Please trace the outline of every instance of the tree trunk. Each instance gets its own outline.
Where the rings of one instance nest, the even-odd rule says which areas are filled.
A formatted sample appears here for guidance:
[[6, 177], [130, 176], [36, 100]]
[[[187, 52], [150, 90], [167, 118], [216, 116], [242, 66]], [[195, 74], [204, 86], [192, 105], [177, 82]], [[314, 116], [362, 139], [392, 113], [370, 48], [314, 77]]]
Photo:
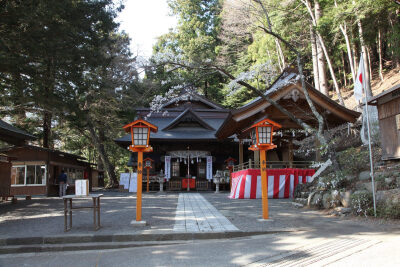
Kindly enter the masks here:
[[[337, 82], [333, 68], [323, 39], [320, 33], [318, 32], [317, 27], [317, 22], [316, 18], [313, 13], [312, 10], [310, 2], [307, 0], [301, 0], [301, 1], [306, 7], [308, 11], [312, 21], [313, 25], [316, 30], [317, 42], [320, 46], [321, 47], [328, 65], [328, 66], [334, 86], [336, 93], [337, 93], [340, 104], [344, 106], [344, 102], [339, 88]], [[315, 3], [319, 4], [317, 0], [315, 0]], [[321, 80], [321, 73], [319, 73], [320, 75], [320, 82]]]
[[354, 61], [353, 58], [352, 54], [351, 49], [349, 38], [347, 32], [347, 27], [344, 23], [343, 26], [341, 23], [340, 28], [342, 33], [345, 39], [347, 51], [348, 59], [350, 67], [353, 83], [354, 85], [355, 83], [355, 77], [356, 75], [354, 66], [353, 61]]
[[[320, 40], [317, 38], [316, 44], [317, 58], [318, 65], [319, 83], [319, 88], [322, 93], [328, 96], [329, 92], [328, 83], [326, 75], [326, 65], [324, 60], [323, 49], [322, 49]], [[320, 7], [319, 2], [315, 0], [314, 2], [315, 4], [314, 9], [315, 7], [315, 22], [314, 27], [316, 27], [319, 19], [320, 19], [321, 15], [321, 11]]]
[[110, 184], [109, 186], [113, 187], [119, 184], [115, 173], [115, 169], [113, 165], [111, 163], [105, 150], [103, 142], [101, 141], [102, 133], [99, 134], [99, 137], [96, 133], [96, 130], [94, 125], [90, 118], [88, 118], [88, 122], [87, 127], [89, 131], [92, 140], [98, 152], [102, 162], [110, 180]]
[[[370, 81], [372, 81], [372, 70], [371, 55], [371, 50], [367, 45], [366, 49], [367, 49], [368, 62], [369, 68], [369, 72], [370, 76], [369, 77]], [[372, 87], [371, 90], [372, 92]]]
[[46, 148], [50, 148], [51, 131], [51, 127], [52, 115], [50, 112], [45, 110], [43, 113], [43, 123], [42, 127], [43, 131], [43, 147]]
[[382, 54], [382, 41], [381, 30], [379, 27], [378, 32], [378, 44], [377, 44], [379, 60], [379, 75], [382, 82], [384, 79], [383, 75], [383, 71]]
[[275, 39], [276, 44], [280, 59], [281, 59], [282, 66], [282, 70], [280, 71], [284, 71], [283, 70], [286, 66], [286, 64], [282, 49], [280, 44], [278, 40], [279, 39]]
[[[358, 65], [359, 59], [357, 55], [357, 51], [355, 42], [352, 42], [351, 44], [352, 48], [353, 62], [355, 72], [354, 73], [356, 74], [358, 69]], [[354, 37], [352, 32], [350, 30], [350, 32], [352, 36], [352, 38], [350, 39], [354, 40]]]
[[367, 48], [366, 47], [363, 36], [363, 32], [361, 20], [358, 19], [357, 22], [359, 34], [360, 44], [361, 44], [361, 48], [363, 55], [363, 60], [365, 73], [365, 77], [366, 83], [365, 81], [366, 89], [366, 93], [368, 97], [372, 96], [372, 93], [370, 83], [370, 74], [368, 60]]
[[[339, 27], [344, 37], [346, 44], [347, 51], [350, 68], [352, 76], [353, 84], [355, 84], [356, 80], [355, 78], [356, 74], [353, 62], [353, 58], [351, 50], [350, 42], [349, 37], [347, 33], [347, 26], [345, 22], [344, 23], [339, 25]], [[335, 1], [335, 5], [337, 8], [337, 5], [336, 0]]]
[[[343, 53], [341, 53], [342, 64], [343, 68], [343, 81], [342, 86], [347, 87], [347, 78], [345, 65], [345, 61]], [[339, 70], [341, 69], [340, 67]]]
[[310, 38], [312, 53], [313, 70], [314, 78], [314, 87], [318, 90], [320, 91], [319, 76], [318, 68], [317, 51], [315, 34], [312, 25], [310, 25]]
[[[279, 42], [279, 38], [278, 38], [275, 36], [274, 35], [277, 48], [278, 54], [278, 59], [280, 59], [282, 63], [282, 68], [281, 72], [286, 66], [284, 55], [281, 46]], [[268, 15], [266, 17], [269, 31], [272, 32], [272, 24]], [[264, 14], [268, 14], [264, 6], [260, 1], [261, 0], [253, 0], [256, 2], [260, 4], [263, 10]]]
[[278, 50], [278, 44], [279, 43], [275, 42], [276, 46], [276, 52], [278, 59], [279, 68], [281, 72], [283, 71], [284, 67], [282, 64], [281, 58], [280, 54]]

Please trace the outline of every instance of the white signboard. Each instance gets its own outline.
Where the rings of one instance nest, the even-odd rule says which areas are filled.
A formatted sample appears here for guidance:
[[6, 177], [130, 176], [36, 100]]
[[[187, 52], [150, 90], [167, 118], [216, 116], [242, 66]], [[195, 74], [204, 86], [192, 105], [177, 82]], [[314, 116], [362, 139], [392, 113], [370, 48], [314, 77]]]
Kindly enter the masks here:
[[132, 173], [130, 177], [129, 186], [129, 192], [137, 192], [137, 173]]
[[88, 180], [75, 180], [75, 195], [80, 196], [85, 196], [89, 195], [89, 185]]
[[171, 171], [170, 173], [171, 165], [171, 156], [165, 156], [165, 177], [168, 181], [171, 177]]
[[212, 178], [212, 156], [207, 156], [206, 174], [206, 178], [209, 180], [213, 179]]

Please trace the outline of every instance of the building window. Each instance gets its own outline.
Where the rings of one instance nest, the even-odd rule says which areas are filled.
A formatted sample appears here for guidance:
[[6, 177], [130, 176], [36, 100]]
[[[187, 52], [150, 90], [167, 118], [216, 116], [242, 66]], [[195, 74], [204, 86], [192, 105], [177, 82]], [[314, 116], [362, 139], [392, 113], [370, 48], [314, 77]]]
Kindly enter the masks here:
[[172, 164], [172, 177], [179, 177], [180, 171], [180, 162], [173, 161]]
[[46, 183], [46, 166], [44, 165], [24, 165], [20, 166], [13, 166], [11, 172], [11, 185], [45, 185]]
[[73, 184], [76, 182], [74, 181], [80, 179], [78, 180], [84, 179], [84, 171], [82, 170], [72, 168], [68, 168], [67, 170], [66, 168], [67, 182], [67, 183], [72, 184]]

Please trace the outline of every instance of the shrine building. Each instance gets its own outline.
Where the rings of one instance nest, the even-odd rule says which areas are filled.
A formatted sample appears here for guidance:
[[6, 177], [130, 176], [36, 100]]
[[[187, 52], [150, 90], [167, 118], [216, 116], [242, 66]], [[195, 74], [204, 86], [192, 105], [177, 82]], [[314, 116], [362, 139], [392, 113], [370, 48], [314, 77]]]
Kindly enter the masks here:
[[[153, 148], [153, 152], [143, 155], [154, 160], [152, 170], [153, 174], [163, 172], [168, 181], [166, 185], [166, 190], [178, 190], [185, 189], [189, 180], [193, 184], [189, 186], [198, 190], [209, 190], [213, 188], [212, 177], [219, 171], [223, 171], [227, 169], [226, 159], [233, 158], [236, 165], [240, 165], [244, 168], [251, 168], [253, 162], [259, 162], [259, 156], [257, 151], [249, 151], [248, 146], [251, 140], [242, 132], [259, 119], [267, 118], [282, 125], [282, 129], [274, 134], [273, 142], [279, 146], [267, 154], [268, 163], [274, 162], [276, 166], [270, 164], [267, 168], [303, 167], [311, 163], [297, 158], [293, 154], [294, 146], [292, 140], [306, 137], [301, 132], [301, 127], [294, 122], [278, 109], [262, 98], [258, 97], [247, 104], [235, 110], [226, 109], [198, 94], [186, 90], [180, 95], [162, 106], [159, 112], [153, 114], [149, 108], [137, 108], [137, 115], [158, 127], [158, 132], [150, 134], [150, 144]], [[284, 71], [266, 91], [265, 95], [311, 126], [317, 126], [317, 121], [313, 115], [302, 91], [298, 73], [293, 69], [289, 68]], [[350, 122], [355, 122], [360, 114], [342, 106], [307, 84], [307, 88], [311, 99], [319, 112], [325, 119], [327, 128]], [[131, 135], [128, 134], [114, 141], [125, 149], [131, 144]], [[318, 155], [313, 155], [312, 161], [319, 160]], [[132, 153], [131, 162], [136, 162], [134, 153]]]

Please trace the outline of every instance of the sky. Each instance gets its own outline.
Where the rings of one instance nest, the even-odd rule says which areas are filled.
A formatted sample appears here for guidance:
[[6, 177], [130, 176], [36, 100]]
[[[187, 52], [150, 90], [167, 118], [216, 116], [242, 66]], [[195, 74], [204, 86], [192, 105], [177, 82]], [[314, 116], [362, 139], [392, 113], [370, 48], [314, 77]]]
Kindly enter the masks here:
[[134, 55], [138, 55], [147, 58], [151, 57], [152, 47], [156, 42], [156, 38], [161, 35], [168, 33], [169, 29], [175, 27], [177, 22], [176, 18], [168, 15], [169, 11], [167, 3], [167, 0], [125, 0], [124, 3], [125, 7], [116, 20], [120, 23], [120, 30], [123, 30], [128, 33], [131, 39], [131, 50]]

